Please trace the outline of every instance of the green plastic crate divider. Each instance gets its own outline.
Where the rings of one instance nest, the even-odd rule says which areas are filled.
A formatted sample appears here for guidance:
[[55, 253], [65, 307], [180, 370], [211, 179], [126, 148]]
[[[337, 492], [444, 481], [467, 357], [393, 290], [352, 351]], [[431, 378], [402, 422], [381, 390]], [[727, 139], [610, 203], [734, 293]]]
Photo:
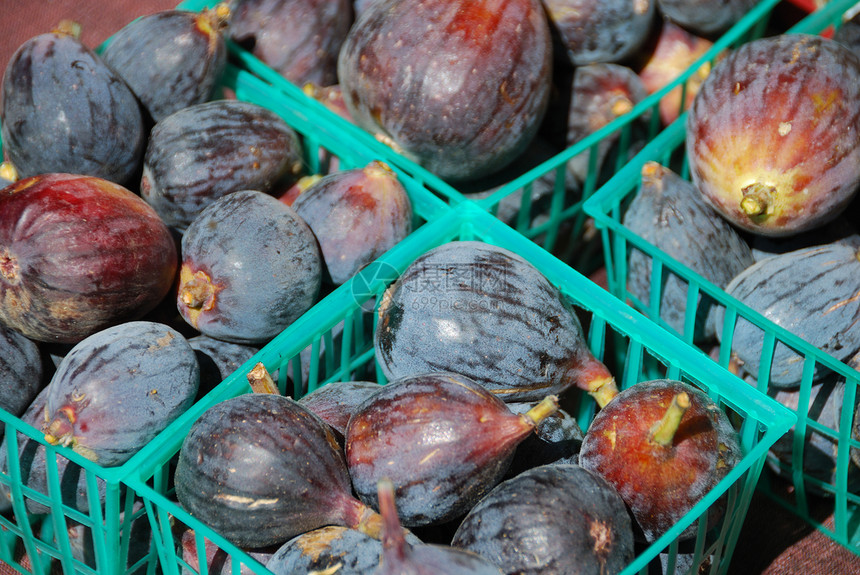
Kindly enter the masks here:
[[[10, 439], [6, 455], [11, 454], [9, 474], [0, 474], [0, 485], [9, 487], [13, 497], [12, 511], [6, 516], [0, 516], [0, 559], [24, 573], [47, 575], [52, 562], [59, 563], [65, 571], [88, 574], [133, 572], [137, 568], [146, 567], [146, 573], [154, 573], [156, 553], [154, 546], [148, 560], [144, 558], [126, 569], [124, 563], [128, 553], [131, 520], [143, 517], [143, 510], [120, 517], [122, 511], [131, 509], [134, 492], [126, 492], [122, 480], [140, 464], [141, 457], [135, 456], [120, 467], [104, 468], [65, 448], [46, 445], [42, 434], [16, 417], [0, 410], [0, 418]], [[279, 114], [301, 136], [307, 163], [313, 167], [321, 167], [319, 161], [337, 160], [339, 169], [363, 167], [373, 160], [383, 160], [376, 147], [369, 147], [351, 137], [303, 102], [291, 100], [249, 72], [229, 63], [218, 86], [219, 91], [232, 91], [236, 98], [261, 105]], [[86, 490], [90, 503], [89, 509], [78, 510], [63, 504], [59, 494], [59, 481], [56, 463], [48, 465], [50, 494], [43, 495], [23, 485], [17, 454], [18, 436], [14, 431], [47, 447], [48, 453], [62, 455], [81, 467], [86, 476]], [[408, 193], [413, 207], [413, 226], [418, 229], [426, 222], [442, 216], [450, 210], [445, 202], [398, 166], [389, 164]], [[89, 527], [92, 535], [94, 568], [73, 558], [66, 525], [67, 520]], [[49, 512], [41, 516], [28, 513], [24, 503], [25, 498], [49, 506]], [[23, 545], [31, 564], [28, 570], [14, 554], [15, 547]], [[99, 506], [97, 496], [100, 482], [107, 495], [104, 504]], [[279, 383], [283, 390], [286, 383], [287, 370], [283, 370]], [[334, 358], [329, 358], [329, 364], [334, 365]]]
[[[768, 456], [769, 463], [786, 473], [794, 493], [784, 494], [780, 481], [764, 473], [759, 487], [773, 499], [853, 552], [860, 554], [860, 494], [848, 490], [848, 473], [851, 468], [850, 449], [860, 447], [860, 442], [851, 438], [851, 424], [860, 373], [810, 344], [729, 295], [723, 290], [623, 226], [622, 215], [641, 184], [641, 170], [646, 161], [657, 161], [690, 179], [684, 151], [686, 131], [684, 114], [648, 144], [595, 194], [584, 203], [583, 210], [594, 219], [602, 237], [609, 292], [672, 332], [660, 317], [660, 305], [665, 278], [671, 274], [688, 286], [687, 310], [695, 310], [696, 296], [701, 293], [726, 308], [724, 323], [720, 326], [722, 342], [714, 359], [719, 366], [728, 367], [731, 360], [731, 343], [736, 323], [741, 318], [761, 329], [764, 344], [756, 379], [758, 392], [765, 394], [769, 392], [770, 369], [776, 344], [785, 345], [799, 354], [804, 362], [796, 424], [793, 429], [790, 462], [781, 462], [773, 455]], [[813, 373], [821, 365], [845, 379], [845, 392], [838, 430], [814, 420], [806, 412], [813, 384]], [[804, 440], [810, 432], [824, 436], [838, 445], [836, 461], [836, 479], [832, 483], [815, 476], [804, 467], [804, 456], [808, 448]], [[652, 259], [652, 271], [649, 301], [641, 301], [626, 290], [627, 262], [631, 250], [641, 251]], [[820, 10], [806, 17], [787, 33], [815, 33], [841, 23], [842, 16], [857, 0], [832, 0]], [[822, 492], [832, 501], [833, 519], [832, 526], [813, 516], [809, 499], [812, 494]], [[695, 313], [687, 313], [680, 338], [690, 345], [694, 345]]]
[[[686, 526], [698, 520], [703, 531], [696, 546], [699, 557], [711, 556], [713, 563], [712, 573], [727, 573], [731, 555], [769, 447], [793, 425], [796, 418], [790, 411], [758, 392], [715, 363], [704, 360], [701, 352], [677, 339], [538, 246], [476, 206], [467, 203], [443, 217], [427, 223], [378, 260], [379, 269], [360, 274], [331, 293], [172, 424], [138, 454], [135, 475], [124, 478], [129, 487], [142, 497], [153, 528], [158, 534], [159, 557], [166, 574], [176, 573], [188, 565], [175, 555], [172, 528], [175, 521], [194, 529], [200, 547], [204, 537], [253, 570], [257, 565], [247, 555], [186, 512], [172, 499], [170, 464], [195, 420], [215, 403], [250, 391], [246, 373], [260, 361], [270, 372], [281, 371], [307, 348], [346, 318], [366, 315], [361, 309], [372, 297], [381, 295], [389, 283], [418, 256], [431, 248], [453, 240], [476, 239], [505, 247], [521, 255], [544, 273], [579, 309], [591, 315], [585, 325], [591, 350], [611, 368], [620, 386], [627, 387], [645, 379], [668, 376], [697, 385], [743, 422], [740, 433], [745, 455], [740, 464], [680, 522], [644, 552], [623, 573], [647, 572], [649, 563], [671, 545]], [[378, 371], [372, 346], [372, 336], [368, 334], [340, 355], [348, 367], [328, 381], [309, 381], [311, 388], [367, 368], [363, 373]], [[706, 529], [708, 510], [723, 495], [731, 502], [717, 532]], [[594, 413], [593, 401], [582, 394], [578, 419], [582, 428], [586, 428]], [[309, 361], [319, 361], [314, 354]]]
[[[346, 138], [371, 150], [390, 165], [398, 168], [409, 174], [415, 181], [433, 191], [448, 203], [455, 204], [465, 200], [464, 196], [451, 185], [422, 166], [378, 140], [369, 133], [327, 109], [324, 105], [303, 92], [302, 88], [289, 81], [248, 51], [240, 47], [228, 38], [227, 43], [229, 54], [238, 64], [242, 68], [251, 72], [282, 93], [289, 99], [301, 103], [302, 107], [315, 113], [320, 124], [341, 131]], [[218, 4], [218, 0], [186, 0], [177, 4], [177, 9], [199, 12], [206, 8], [210, 8]]]

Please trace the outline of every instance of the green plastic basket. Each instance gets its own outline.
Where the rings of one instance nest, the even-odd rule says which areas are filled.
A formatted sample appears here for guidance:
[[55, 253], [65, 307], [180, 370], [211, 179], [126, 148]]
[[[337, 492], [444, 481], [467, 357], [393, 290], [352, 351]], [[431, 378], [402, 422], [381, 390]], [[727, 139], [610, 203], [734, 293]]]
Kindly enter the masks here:
[[[378, 260], [375, 268], [363, 272], [330, 294], [171, 425], [141, 452], [135, 475], [124, 482], [143, 498], [155, 535], [162, 568], [167, 575], [196, 572], [177, 550], [176, 527], [182, 525], [194, 530], [195, 560], [206, 566], [204, 550], [207, 539], [231, 558], [233, 574], [244, 568], [259, 574], [269, 573], [262, 565], [180, 507], [172, 490], [172, 462], [195, 419], [220, 401], [250, 392], [247, 374], [259, 361], [271, 372], [277, 371], [281, 393], [297, 394], [286, 386], [285, 371], [301, 369], [306, 360], [300, 353], [309, 346], [325, 350], [321, 358], [315, 353], [310, 356], [311, 390], [330, 381], [366, 378], [376, 372], [378, 381], [384, 381], [375, 360], [372, 333], [376, 313], [368, 313], [369, 306], [416, 257], [434, 247], [453, 240], [478, 240], [508, 248], [538, 267], [583, 314], [589, 348], [610, 368], [622, 389], [643, 380], [666, 377], [684, 380], [703, 389], [722, 406], [736, 415], [745, 455], [737, 467], [664, 536], [638, 555], [623, 573], [647, 573], [661, 562], [660, 553], [667, 553], [669, 565], [675, 565], [678, 549], [677, 538], [689, 524], [699, 521], [699, 535], [694, 545], [695, 562], [704, 564], [702, 572], [728, 573], [731, 556], [769, 447], [793, 425], [795, 419], [791, 412], [759, 393], [716, 364], [703, 359], [702, 353], [671, 335], [538, 246], [476, 206], [466, 203], [446, 216], [426, 224]], [[571, 411], [585, 430], [592, 419], [596, 408], [590, 397], [571, 390], [574, 407]], [[727, 497], [727, 513], [719, 523], [707, 525], [707, 510], [722, 496]], [[343, 326], [344, 339], [339, 350], [329, 353], [335, 327]], [[316, 376], [327, 363], [325, 380]]]
[[[65, 448], [49, 446], [43, 441], [44, 434], [10, 414], [0, 410], [0, 417], [9, 440], [9, 474], [0, 474], [0, 484], [10, 487], [13, 498], [13, 511], [0, 516], [0, 560], [21, 572], [43, 575], [49, 573], [52, 567], [61, 568], [63, 572], [89, 574], [155, 573], [157, 564], [155, 545], [133, 565], [127, 566], [131, 523], [144, 516], [144, 511], [135, 505], [136, 495], [123, 487], [122, 481], [136, 470], [147, 455], [138, 455], [117, 468], [104, 468]], [[218, 85], [222, 93], [232, 92], [236, 98], [265, 106], [280, 115], [300, 135], [307, 164], [313, 170], [327, 169], [334, 159], [340, 169], [363, 167], [373, 160], [383, 159], [373, 150], [357, 143], [321, 118], [315, 110], [302, 108], [300, 103], [293, 102], [252, 74], [230, 64]], [[45, 445], [49, 455], [61, 454], [81, 467], [86, 476], [89, 509], [81, 511], [64, 504], [60, 497], [57, 464], [49, 465], [49, 494], [43, 495], [23, 485], [18, 453], [16, 432]], [[436, 195], [396, 166], [391, 166], [409, 195], [413, 209], [413, 227], [418, 229], [427, 222], [448, 213], [449, 207]], [[75, 558], [66, 524], [70, 521], [83, 525], [92, 535], [92, 559], [85, 563]], [[28, 497], [45, 505], [51, 510], [42, 516], [29, 514], [24, 504]], [[106, 495], [103, 505], [98, 503], [98, 483], [103, 483]]]
[[[760, 487], [763, 492], [848, 549], [860, 555], [860, 493], [849, 490], [850, 449], [860, 447], [850, 436], [860, 373], [767, 319], [625, 227], [622, 223], [624, 211], [640, 187], [642, 166], [649, 161], [656, 161], [689, 179], [684, 143], [686, 135], [684, 115], [658, 136], [583, 205], [584, 212], [593, 217], [603, 239], [608, 290], [620, 299], [671, 331], [660, 315], [662, 292], [667, 277], [674, 276], [686, 285], [688, 305], [681, 338], [691, 346], [702, 319], [695, 314], [697, 298], [701, 295], [726, 308], [724, 323], [720, 327], [722, 344], [710, 351], [711, 358], [721, 366], [728, 367], [732, 359], [731, 343], [737, 319], [742, 318], [762, 329], [764, 342], [756, 386], [760, 392], [773, 394], [777, 389], [770, 384], [769, 374], [775, 346], [783, 343], [802, 355], [804, 362], [798, 408], [794, 409], [797, 419], [790, 442], [790, 461], [781, 462], [773, 453], [768, 456], [769, 467], [780, 472], [763, 474]], [[807, 414], [816, 366], [828, 368], [845, 381], [843, 404], [838, 426], [827, 426]], [[804, 456], [809, 449], [804, 440], [809, 434], [820, 435], [837, 445], [836, 469], [833, 481], [826, 481], [804, 465]], [[636, 297], [627, 289], [627, 272], [628, 258], [633, 250], [640, 251], [652, 260], [652, 273], [648, 302]], [[834, 0], [821, 10], [811, 15], [791, 29], [788, 33], [812, 33], [840, 24], [842, 14], [857, 0]], [[829, 512], [825, 518], [820, 517], [823, 505]]]

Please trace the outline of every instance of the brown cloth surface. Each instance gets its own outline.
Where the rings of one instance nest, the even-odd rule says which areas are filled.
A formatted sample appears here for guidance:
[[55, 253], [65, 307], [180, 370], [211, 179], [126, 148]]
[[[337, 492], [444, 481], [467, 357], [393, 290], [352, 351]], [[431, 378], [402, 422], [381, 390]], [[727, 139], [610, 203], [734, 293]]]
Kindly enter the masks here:
[[[860, 575], [860, 558], [831, 540], [764, 495], [755, 494], [737, 547], [734, 553], [730, 574], [735, 575], [781, 575], [798, 574], [821, 575]], [[88, 46], [95, 47], [135, 17], [175, 7], [179, 0], [2, 0], [3, 9], [0, 21], [0, 69], [5, 70], [5, 66], [17, 47], [31, 36], [48, 31], [62, 19], [73, 19], [82, 25], [81, 39]], [[10, 567], [0, 565], [0, 575], [15, 573]], [[826, 510], [828, 506], [821, 504], [821, 509]]]

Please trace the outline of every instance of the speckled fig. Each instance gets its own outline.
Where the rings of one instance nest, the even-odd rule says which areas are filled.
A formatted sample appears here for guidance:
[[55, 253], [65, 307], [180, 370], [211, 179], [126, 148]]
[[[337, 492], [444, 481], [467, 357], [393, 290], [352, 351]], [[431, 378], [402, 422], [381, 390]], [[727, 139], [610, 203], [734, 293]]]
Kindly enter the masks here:
[[463, 181], [481, 177], [501, 169], [521, 153], [537, 132], [547, 108], [550, 93], [552, 60], [550, 28], [539, 0], [387, 0], [370, 4], [352, 27], [338, 57], [338, 78], [349, 112], [356, 123], [444, 179]]
[[245, 190], [223, 196], [208, 206], [195, 218], [182, 237], [177, 307], [185, 320], [204, 335], [236, 343], [253, 345], [265, 343], [283, 330], [315, 303], [320, 290], [323, 261], [313, 233], [293, 209], [272, 196], [253, 190]]
[[174, 282], [178, 265], [176, 245], [170, 231], [152, 208], [129, 190], [105, 179], [68, 174], [46, 174], [23, 179], [0, 190], [0, 322], [37, 341], [64, 343], [75, 343], [111, 325], [140, 318], [157, 306], [168, 293]]
[[762, 38], [743, 45], [718, 62], [702, 85], [688, 113], [686, 149], [692, 179], [707, 202], [737, 227], [760, 235], [786, 236], [820, 227], [838, 217], [860, 188], [860, 131], [853, 129], [838, 130], [832, 126], [857, 126], [860, 115], [860, 58], [840, 43], [823, 37], [803, 34], [786, 34]]

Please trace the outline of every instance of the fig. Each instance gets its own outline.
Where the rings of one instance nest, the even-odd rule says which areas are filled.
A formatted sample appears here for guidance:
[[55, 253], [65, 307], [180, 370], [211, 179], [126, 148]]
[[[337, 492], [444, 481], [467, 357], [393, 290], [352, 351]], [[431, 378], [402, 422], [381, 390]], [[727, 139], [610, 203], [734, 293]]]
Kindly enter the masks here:
[[278, 184], [300, 177], [304, 168], [302, 150], [297, 133], [277, 114], [259, 105], [239, 100], [216, 100], [186, 107], [157, 122], [151, 132], [146, 150], [140, 187], [141, 195], [169, 225], [182, 233], [202, 209], [220, 197], [236, 191], [249, 190], [274, 193]]
[[349, 420], [358, 407], [372, 395], [380, 390], [380, 385], [374, 382], [366, 381], [343, 381], [339, 382], [332, 382], [320, 387], [297, 400], [299, 404], [311, 411], [332, 427], [341, 439], [344, 438]]
[[542, 0], [547, 16], [557, 32], [572, 64], [578, 66], [595, 63], [620, 63], [634, 55], [646, 41], [654, 28], [656, 8], [654, 0], [605, 0], [598, 2], [587, 0]]
[[407, 540], [400, 522], [399, 510], [396, 506], [396, 494], [394, 484], [389, 480], [383, 479], [379, 481], [377, 499], [384, 522], [382, 542], [383, 549], [381, 561], [377, 568], [373, 571], [373, 575], [399, 575], [407, 573], [417, 575], [501, 575], [500, 569], [488, 560], [473, 552], [446, 545], [432, 544], [413, 545]]
[[[583, 437], [582, 431], [577, 420], [563, 409], [558, 409], [540, 422], [536, 428], [534, 433], [525, 438], [516, 448], [512, 462], [505, 477], [512, 477], [526, 470], [552, 463], [578, 463], [578, 456]], [[507, 406], [513, 413], [524, 414], [536, 406], [536, 402], [508, 402]]]
[[545, 573], [568, 574], [592, 574], [619, 573], [634, 559], [634, 535], [630, 517], [624, 502], [611, 484], [595, 473], [577, 465], [554, 464], [540, 466], [524, 472], [498, 485], [472, 509], [459, 525], [451, 542], [452, 546], [472, 551], [495, 562], [506, 574], [539, 575]]
[[29, 338], [46, 342], [75, 343], [109, 326], [140, 318], [157, 306], [172, 288], [178, 266], [175, 242], [169, 230], [153, 209], [128, 189], [104, 179], [70, 174], [45, 174], [20, 180], [0, 191], [0, 323], [17, 330]]
[[727, 0], [716, 3], [705, 0], [656, 0], [658, 10], [666, 20], [670, 21], [698, 35], [712, 37], [725, 31], [738, 22], [757, 4], [757, 0]]
[[[634, 517], [636, 536], [649, 542], [654, 541], [680, 521], [742, 458], [739, 438], [727, 416], [707, 394], [687, 383], [668, 379], [658, 379], [637, 383], [623, 390], [595, 416], [586, 432], [580, 453], [580, 464], [607, 480], [616, 489]], [[726, 505], [723, 498], [709, 508], [709, 525], [720, 518]], [[694, 537], [698, 523], [692, 523], [680, 534], [679, 539]]]
[[31, 37], [18, 48], [8, 63], [3, 78], [3, 95], [1, 108], [3, 153], [23, 178], [50, 173], [69, 173], [98, 177], [123, 185], [130, 185], [139, 174], [146, 142], [143, 114], [136, 98], [124, 81], [96, 54], [82, 43], [76, 32], [62, 25], [56, 31]]
[[240, 367], [261, 349], [257, 346], [234, 343], [213, 338], [201, 334], [189, 338], [188, 343], [195, 352], [200, 368], [200, 390], [197, 396], [201, 396], [211, 390]]
[[453, 241], [429, 250], [414, 261], [385, 292], [379, 306], [374, 341], [376, 359], [385, 377], [393, 379], [421, 373], [445, 371], [458, 373], [482, 385], [506, 401], [535, 401], [551, 394], [559, 394], [574, 385], [589, 392], [601, 406], [617, 392], [615, 380], [605, 365], [592, 354], [586, 343], [581, 324], [570, 302], [538, 269], [510, 250], [480, 241]]
[[[648, 94], [653, 94], [675, 81], [713, 46], [713, 41], [694, 34], [669, 20], [664, 20], [658, 31], [655, 47], [648, 55], [638, 73]], [[660, 99], [659, 112], [662, 123], [667, 126], [677, 119], [681, 113], [687, 110], [711, 69], [711, 63], [704, 63], [681, 85], [674, 87]]]
[[315, 303], [319, 294], [323, 262], [312, 231], [293, 209], [271, 196], [259, 191], [245, 190], [226, 194], [204, 208], [191, 223], [182, 238], [181, 248], [182, 258], [177, 296], [177, 307], [183, 318], [193, 327], [209, 337], [246, 345], [263, 344], [278, 334]]
[[[48, 377], [44, 355], [38, 345], [15, 330], [0, 325], [0, 409], [16, 416], [21, 416], [46, 384]], [[4, 431], [0, 429], [0, 437]]]
[[[572, 146], [629, 112], [648, 95], [639, 76], [629, 67], [611, 63], [596, 63], [580, 66], [575, 69], [571, 91], [571, 99], [568, 113], [566, 141], [568, 146]], [[566, 168], [579, 182], [584, 183], [588, 177], [591, 152], [597, 154], [595, 165], [599, 171], [622, 134], [616, 131], [601, 139], [595, 151], [578, 154], [569, 160]], [[646, 112], [633, 121], [629, 154], [640, 148], [647, 132], [647, 124], [650, 114]]]
[[223, 35], [230, 13], [227, 2], [197, 12], [175, 9], [144, 15], [132, 21], [113, 34], [101, 53], [102, 58], [126, 83], [140, 102], [152, 121], [156, 122], [185, 107], [206, 102], [211, 98], [226, 64], [226, 47]]
[[733, 224], [752, 233], [771, 236], [786, 236], [821, 227], [836, 218], [847, 206], [860, 187], [860, 133], [856, 130], [834, 130], [833, 126], [856, 126], [860, 112], [860, 58], [838, 42], [814, 35], [784, 34], [747, 42], [718, 62], [702, 85], [688, 112], [686, 150], [693, 182], [706, 201]]
[[[855, 328], [860, 306], [857, 295], [860, 290], [860, 248], [843, 242], [805, 248], [766, 258], [751, 265], [731, 280], [725, 289], [729, 295], [821, 350], [844, 362], [860, 349], [860, 332]], [[743, 317], [738, 316], [729, 345], [745, 371], [758, 377], [764, 351], [764, 330]], [[780, 340], [774, 345], [768, 376], [768, 386], [778, 388], [796, 388], [802, 379], [805, 362], [798, 352]], [[724, 308], [717, 307], [714, 315], [718, 338], [723, 341]], [[830, 370], [816, 364], [812, 379], [819, 382]]]
[[840, 42], [860, 56], [860, 12], [855, 12], [850, 18], [844, 20], [832, 36], [833, 40]]
[[377, 507], [377, 483], [386, 477], [397, 485], [398, 514], [403, 524], [409, 527], [443, 524], [463, 515], [487, 492], [502, 479], [509, 466], [516, 447], [550, 414], [558, 409], [557, 397], [549, 396], [524, 415], [513, 414], [503, 401], [483, 387], [464, 376], [453, 373], [433, 373], [410, 376], [390, 381], [359, 406], [350, 418], [345, 435], [346, 459], [355, 492], [368, 506]]
[[208, 408], [193, 424], [180, 449], [174, 480], [179, 504], [238, 547], [255, 548], [282, 544], [293, 537], [327, 525], [340, 525], [357, 529], [378, 538], [381, 532], [381, 517], [353, 496], [344, 456], [330, 428], [313, 414], [289, 398], [275, 394], [250, 393], [224, 400]]
[[801, 249], [837, 242], [855, 246], [860, 249], [860, 228], [844, 213], [832, 222], [820, 229], [815, 229], [785, 237], [775, 237], [755, 235], [748, 239], [755, 262], [769, 257]]
[[[656, 247], [673, 259], [688, 267], [719, 287], [724, 287], [737, 275], [754, 262], [751, 249], [739, 232], [702, 200], [694, 185], [658, 162], [648, 162], [643, 165], [641, 185], [622, 218], [623, 226]], [[688, 282], [668, 270], [662, 284], [658, 316], [679, 334], [683, 334], [687, 315]], [[652, 274], [652, 258], [640, 250], [631, 248], [628, 258], [627, 291], [645, 305], [650, 305]], [[706, 320], [714, 305], [714, 301], [700, 293], [697, 300], [694, 340], [700, 341], [715, 338], [714, 326]]]
[[353, 121], [343, 95], [343, 91], [340, 84], [322, 85], [312, 82], [307, 82], [302, 87], [303, 92], [308, 96], [324, 105], [328, 109], [347, 121]]
[[230, 38], [293, 83], [301, 86], [308, 82], [326, 85], [337, 83], [337, 56], [353, 22], [352, 0], [237, 0], [234, 4], [228, 32]]
[[499, 170], [516, 158], [536, 135], [547, 108], [551, 84], [552, 56], [550, 29], [539, 0], [387, 0], [370, 4], [351, 28], [339, 54], [338, 79], [350, 114], [354, 122], [443, 179], [462, 181], [476, 179]]
[[46, 401], [43, 429], [47, 443], [68, 447], [104, 467], [120, 466], [189, 407], [197, 396], [200, 372], [194, 351], [183, 336], [168, 326], [147, 321], [126, 322], [98, 332], [81, 341], [64, 357], [51, 381]]
[[406, 237], [412, 231], [412, 207], [408, 194], [393, 170], [382, 161], [372, 161], [364, 167], [338, 171], [321, 178], [299, 194], [291, 205], [296, 212], [310, 227], [318, 241], [328, 277], [333, 285], [342, 285], [360, 270]]
[[[283, 544], [274, 554], [266, 565], [267, 569], [276, 575], [291, 575], [301, 573], [334, 573], [338, 575], [367, 575], [379, 566], [382, 555], [382, 542], [357, 530], [341, 526], [326, 526], [298, 536]], [[414, 534], [407, 532], [403, 535], [410, 545], [419, 545], [423, 543]]]

